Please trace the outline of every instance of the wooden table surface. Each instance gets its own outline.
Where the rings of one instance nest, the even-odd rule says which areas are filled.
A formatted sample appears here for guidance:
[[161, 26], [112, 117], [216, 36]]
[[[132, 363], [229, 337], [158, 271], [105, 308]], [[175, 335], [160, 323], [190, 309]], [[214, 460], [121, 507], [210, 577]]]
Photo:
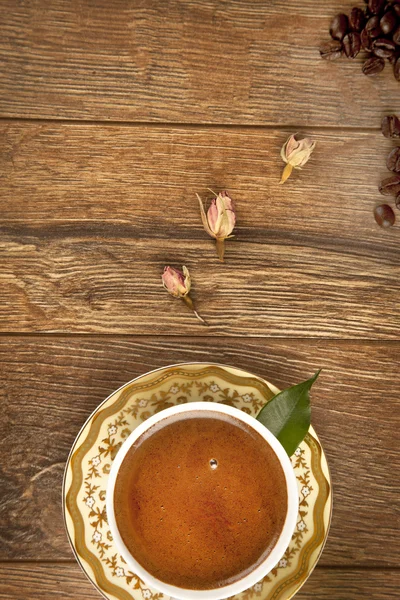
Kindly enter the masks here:
[[[377, 190], [392, 143], [379, 133], [382, 115], [400, 111], [400, 87], [388, 70], [374, 79], [360, 74], [361, 60], [323, 62], [316, 48], [326, 38], [331, 16], [353, 6], [348, 0], [69, 0], [0, 0], [0, 67], [1, 339], [1, 376], [0, 599], [27, 600], [99, 598], [73, 558], [64, 530], [61, 509], [61, 487], [64, 465], [75, 436], [88, 415], [115, 388], [150, 369], [182, 361], [215, 361], [242, 367], [284, 387], [309, 377], [319, 366], [324, 369], [313, 391], [313, 422], [326, 449], [334, 485], [334, 512], [330, 537], [317, 569], [296, 598], [323, 600], [386, 600], [400, 597], [399, 494], [400, 217], [392, 230], [379, 230], [371, 213], [381, 198]], [[212, 241], [202, 229], [195, 192], [207, 197], [206, 188], [228, 189], [237, 203], [237, 236], [227, 243], [225, 264], [218, 263]], [[278, 153], [289, 132], [306, 131], [319, 141], [310, 163], [283, 186], [278, 185], [282, 164]], [[160, 277], [164, 264], [187, 265], [194, 279], [193, 298], [210, 327], [205, 327], [161, 288]]]

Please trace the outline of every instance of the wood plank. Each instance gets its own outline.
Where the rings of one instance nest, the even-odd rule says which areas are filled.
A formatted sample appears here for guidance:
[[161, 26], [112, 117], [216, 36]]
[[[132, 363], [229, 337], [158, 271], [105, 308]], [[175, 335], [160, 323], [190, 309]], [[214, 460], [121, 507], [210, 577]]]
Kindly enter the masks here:
[[[0, 148], [2, 243], [3, 301], [0, 314], [2, 331], [56, 331], [170, 334], [171, 330], [192, 334], [397, 338], [400, 322], [398, 307], [398, 281], [400, 258], [397, 223], [390, 231], [379, 230], [371, 215], [374, 204], [383, 200], [376, 189], [390, 143], [377, 133], [320, 133], [318, 147], [309, 165], [284, 186], [278, 184], [282, 164], [278, 151], [288, 132], [194, 128], [136, 127], [10, 123], [1, 125]], [[202, 229], [195, 192], [210, 188], [229, 188], [238, 205], [237, 237], [227, 243], [226, 265], [218, 263], [212, 241]], [[203, 329], [185, 308], [166, 294], [160, 284], [161, 269], [168, 262], [177, 265], [186, 264], [192, 272], [197, 305], [211, 325]]]
[[[0, 567], [0, 598], [6, 600], [52, 600], [56, 597], [77, 600], [84, 598], [88, 600], [98, 600], [101, 596], [81, 571], [77, 564], [45, 564], [41, 563], [9, 564], [2, 563]], [[332, 569], [317, 567], [310, 578], [296, 596], [296, 600], [307, 600], [311, 597], [315, 600], [359, 600], [364, 597], [370, 600], [388, 600], [398, 598], [398, 592], [400, 581], [400, 570], [388, 570]]]
[[43, 0], [32, 3], [2, 0], [2, 34], [0, 42], [0, 116], [40, 118], [107, 119], [129, 121], [200, 122], [211, 123], [281, 124], [376, 127], [383, 111], [399, 109], [399, 87], [388, 64], [384, 73], [376, 78], [367, 78], [361, 73], [362, 57], [350, 62], [345, 59], [329, 63], [320, 59], [318, 49], [321, 42], [327, 40], [330, 20], [338, 12], [351, 10], [352, 3], [344, 0], [316, 1], [277, 0], [273, 2], [232, 0], [217, 3], [213, 0], [157, 1], [98, 0], [85, 3], [55, 0], [49, 4]]
[[[226, 267], [219, 265], [207, 243], [164, 241], [161, 247], [154, 247], [150, 240], [120, 240], [88, 239], [47, 240], [27, 235], [23, 240], [18, 236], [1, 242], [6, 269], [1, 316], [1, 331], [6, 332], [84, 332], [145, 334], [232, 335], [283, 337], [302, 337], [398, 339], [400, 316], [398, 309], [398, 269], [377, 259], [359, 257], [304, 247], [283, 246], [276, 244], [263, 246], [247, 243], [232, 245]], [[161, 275], [164, 264], [188, 265], [194, 280], [194, 298], [199, 312], [210, 326], [205, 328], [181, 302], [169, 296], [161, 286]]]
[[103, 399], [125, 382], [146, 371], [168, 364], [186, 361], [210, 361], [236, 365], [263, 376], [282, 388], [305, 379], [322, 366], [323, 372], [313, 391], [313, 420], [328, 456], [334, 487], [334, 512], [331, 532], [320, 563], [326, 565], [375, 566], [398, 566], [398, 510], [400, 459], [398, 436], [400, 421], [398, 394], [398, 361], [400, 342], [368, 342], [277, 340], [223, 338], [190, 340], [185, 337], [144, 338], [97, 336], [61, 337], [43, 336], [1, 337], [0, 353], [2, 406], [3, 416], [0, 423], [0, 447], [3, 456], [0, 495], [0, 559], [41, 560], [69, 559], [72, 555], [65, 534], [60, 508], [61, 486], [64, 464], [75, 437], [87, 417]]
[[208, 240], [201, 224], [196, 192], [208, 201], [212, 195], [207, 189], [228, 189], [236, 202], [238, 241], [301, 243], [350, 251], [363, 255], [382, 256], [385, 251], [398, 251], [398, 227], [388, 231], [380, 231], [372, 216], [373, 207], [386, 199], [378, 193], [379, 182], [389, 174], [384, 161], [394, 144], [379, 132], [309, 131], [318, 143], [311, 160], [302, 171], [296, 171], [284, 186], [278, 185], [284, 165], [279, 151], [292, 130], [213, 127], [114, 125], [12, 122], [0, 122], [0, 174], [2, 186], [0, 207], [3, 224], [26, 226], [27, 231], [47, 238], [82, 237], [86, 234], [101, 237]]

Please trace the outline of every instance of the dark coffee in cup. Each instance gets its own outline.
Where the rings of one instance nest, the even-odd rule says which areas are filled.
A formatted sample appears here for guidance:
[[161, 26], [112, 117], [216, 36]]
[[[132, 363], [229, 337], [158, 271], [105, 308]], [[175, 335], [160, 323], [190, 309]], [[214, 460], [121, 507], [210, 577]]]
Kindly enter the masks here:
[[287, 514], [288, 500], [285, 475], [276, 454], [265, 439], [247, 424], [229, 415], [208, 411], [191, 411], [167, 417], [151, 427], [137, 439], [126, 455], [118, 472], [114, 493], [114, 509], [117, 526], [123, 541], [130, 553], [145, 570], [159, 580], [177, 587], [196, 590], [205, 590], [226, 586], [243, 578], [265, 560], [274, 547], [282, 531]]

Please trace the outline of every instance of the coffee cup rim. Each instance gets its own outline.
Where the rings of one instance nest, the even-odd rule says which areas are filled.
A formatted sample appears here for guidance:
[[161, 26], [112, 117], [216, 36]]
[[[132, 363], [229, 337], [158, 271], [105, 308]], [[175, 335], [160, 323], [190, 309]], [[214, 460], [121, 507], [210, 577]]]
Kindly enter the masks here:
[[[146, 584], [173, 599], [182, 600], [222, 600], [240, 593], [254, 585], [265, 577], [277, 564], [284, 554], [289, 544], [297, 523], [299, 502], [297, 482], [290, 459], [283, 447], [275, 436], [263, 425], [252, 416], [234, 407], [217, 403], [199, 401], [182, 404], [167, 408], [152, 416], [135, 428], [122, 445], [113, 461], [108, 480], [106, 494], [106, 508], [108, 522], [113, 539], [117, 549], [131, 570], [143, 580]], [[177, 587], [157, 579], [150, 573], [133, 557], [124, 543], [116, 522], [114, 507], [114, 495], [115, 485], [119, 470], [126, 455], [136, 440], [151, 427], [163, 420], [178, 414], [197, 411], [209, 411], [234, 417], [240, 420], [251, 427], [263, 437], [273, 450], [279, 461], [285, 476], [287, 491], [287, 509], [285, 522], [280, 535], [274, 547], [265, 559], [252, 571], [236, 582], [221, 587], [204, 590], [195, 590]]]

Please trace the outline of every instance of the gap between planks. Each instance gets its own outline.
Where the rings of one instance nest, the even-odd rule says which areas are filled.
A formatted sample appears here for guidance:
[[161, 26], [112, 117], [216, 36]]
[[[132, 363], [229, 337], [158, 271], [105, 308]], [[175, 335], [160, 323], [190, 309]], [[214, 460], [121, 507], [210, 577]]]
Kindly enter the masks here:
[[254, 124], [236, 123], [188, 123], [169, 121], [126, 121], [94, 119], [70, 119], [15, 117], [4, 117], [0, 115], [0, 122], [19, 123], [17, 122], [36, 123], [76, 126], [80, 125], [84, 126], [137, 127], [169, 128], [182, 129], [216, 129], [224, 130], [229, 129], [233, 130], [237, 129], [250, 130], [276, 130], [292, 132], [294, 131], [311, 130], [321, 132], [334, 133], [338, 132], [349, 133], [366, 133], [381, 132], [380, 127], [353, 127], [349, 126], [341, 127], [312, 125], [314, 126], [300, 126], [293, 124], [288, 124], [258, 123]]
[[[160, 340], [173, 338], [175, 339], [190, 338], [199, 342], [209, 341], [210, 336], [205, 336], [174, 334], [167, 334], [125, 333], [114, 334], [85, 332], [24, 332], [14, 331], [6, 332], [0, 331], [0, 338], [14, 337], [45, 338], [43, 337], [56, 338], [81, 338], [112, 339], [141, 338], [158, 339]], [[390, 344], [395, 345], [400, 343], [400, 339], [386, 338], [388, 339], [342, 337], [338, 338], [326, 338], [318, 336], [313, 337], [289, 336], [268, 336], [242, 335], [236, 334], [234, 335], [218, 335], [218, 339], [223, 340], [224, 338], [231, 340], [236, 339], [253, 341], [261, 339], [272, 342], [277, 341], [300, 341], [307, 342], [318, 341], [323, 342], [348, 344], [349, 342], [360, 345], [367, 343], [377, 345], [383, 345]]]

